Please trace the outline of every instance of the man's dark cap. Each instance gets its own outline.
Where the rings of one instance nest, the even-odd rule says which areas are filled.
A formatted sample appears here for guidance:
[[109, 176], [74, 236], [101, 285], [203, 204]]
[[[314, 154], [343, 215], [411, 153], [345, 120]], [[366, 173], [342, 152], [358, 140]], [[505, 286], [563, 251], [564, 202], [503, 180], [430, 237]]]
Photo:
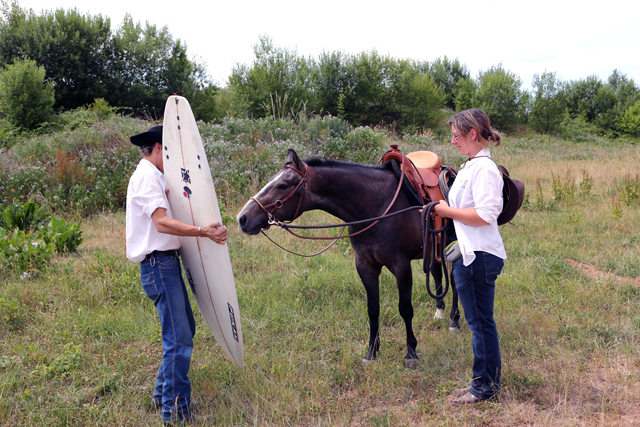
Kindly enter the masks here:
[[145, 132], [130, 137], [130, 141], [135, 145], [139, 146], [152, 145], [157, 142], [163, 143], [162, 142], [163, 126], [161, 125], [151, 127]]

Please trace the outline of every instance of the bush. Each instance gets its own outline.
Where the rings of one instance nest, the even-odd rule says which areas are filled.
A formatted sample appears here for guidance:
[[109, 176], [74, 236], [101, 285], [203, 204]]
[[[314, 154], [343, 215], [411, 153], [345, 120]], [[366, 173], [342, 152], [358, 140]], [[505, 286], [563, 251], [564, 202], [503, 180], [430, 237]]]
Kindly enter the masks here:
[[348, 134], [345, 139], [339, 138], [328, 138], [319, 153], [323, 156], [341, 160], [348, 160], [365, 163], [375, 163], [376, 156], [380, 156], [388, 135], [386, 131], [376, 130], [366, 127], [358, 127]]
[[542, 132], [548, 133], [556, 129], [561, 123], [563, 118], [564, 106], [562, 85], [556, 78], [556, 73], [546, 72], [541, 75], [536, 74], [534, 75], [532, 84], [535, 94], [530, 113], [530, 120], [535, 127]]
[[618, 126], [621, 131], [628, 134], [633, 135], [640, 136], [640, 100], [633, 105], [628, 108], [620, 117], [618, 121]]
[[69, 222], [43, 211], [32, 199], [23, 205], [16, 203], [6, 207], [0, 214], [0, 264], [2, 275], [36, 273], [46, 267], [56, 251], [60, 255], [76, 251], [83, 240], [80, 229], [81, 221], [77, 223], [73, 221]]
[[52, 110], [55, 100], [53, 85], [45, 82], [45, 69], [36, 65], [35, 61], [27, 60], [25, 61], [18, 61], [6, 67], [0, 74], [0, 115], [4, 116], [12, 125], [18, 128], [33, 129], [38, 124], [44, 121], [52, 114]]
[[521, 88], [522, 82], [517, 75], [507, 71], [499, 64], [484, 72], [479, 71], [478, 81], [479, 85], [474, 104], [483, 110], [489, 117], [493, 126], [499, 129], [504, 129], [513, 127], [520, 119], [522, 115], [521, 106], [521, 99], [523, 95]]

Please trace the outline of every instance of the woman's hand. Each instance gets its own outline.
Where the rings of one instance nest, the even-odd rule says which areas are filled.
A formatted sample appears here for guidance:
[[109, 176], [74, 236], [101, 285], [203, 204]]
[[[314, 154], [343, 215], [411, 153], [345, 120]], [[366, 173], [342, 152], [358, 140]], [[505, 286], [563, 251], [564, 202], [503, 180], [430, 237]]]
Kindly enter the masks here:
[[432, 217], [439, 216], [437, 217], [444, 218], [449, 218], [447, 211], [450, 207], [446, 201], [445, 200], [441, 200], [438, 204], [433, 207], [432, 212]]

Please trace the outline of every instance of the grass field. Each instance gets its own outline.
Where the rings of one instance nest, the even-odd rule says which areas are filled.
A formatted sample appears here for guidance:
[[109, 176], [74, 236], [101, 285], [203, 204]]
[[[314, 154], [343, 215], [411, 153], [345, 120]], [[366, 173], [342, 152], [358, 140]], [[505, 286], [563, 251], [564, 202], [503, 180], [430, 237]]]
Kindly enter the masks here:
[[[398, 312], [395, 279], [385, 270], [381, 280], [381, 350], [377, 361], [363, 368], [362, 361], [368, 338], [366, 299], [348, 245], [338, 245], [319, 257], [303, 259], [277, 249], [263, 237], [245, 237], [231, 223], [229, 245], [236, 280], [245, 345], [245, 367], [242, 371], [228, 361], [199, 316], [191, 370], [194, 398], [203, 403], [199, 413], [212, 415], [211, 426], [640, 426], [640, 146], [508, 138], [493, 156], [527, 184], [525, 208], [501, 230], [508, 256], [503, 272], [498, 278], [495, 315], [500, 335], [503, 364], [503, 389], [497, 401], [464, 408], [450, 406], [446, 395], [471, 381], [471, 334], [462, 320], [462, 334], [449, 333], [447, 320], [433, 320], [435, 305], [426, 293], [420, 261], [414, 266], [414, 325], [421, 362], [415, 371], [404, 369], [405, 329]], [[10, 279], [0, 285], [0, 426], [160, 426], [160, 415], [151, 407], [150, 396], [161, 354], [160, 329], [154, 307], [139, 285], [138, 266], [124, 258], [124, 213], [96, 215], [83, 221], [84, 241], [76, 254], [55, 260], [51, 267], [32, 277]], [[318, 250], [318, 244], [295, 240], [284, 232], [270, 230], [270, 235], [286, 246], [308, 253]], [[460, 158], [447, 146], [435, 147], [448, 165], [459, 166]], [[303, 215], [301, 223], [326, 223], [335, 221], [321, 212]], [[243, 203], [239, 203], [226, 213], [236, 213]]]

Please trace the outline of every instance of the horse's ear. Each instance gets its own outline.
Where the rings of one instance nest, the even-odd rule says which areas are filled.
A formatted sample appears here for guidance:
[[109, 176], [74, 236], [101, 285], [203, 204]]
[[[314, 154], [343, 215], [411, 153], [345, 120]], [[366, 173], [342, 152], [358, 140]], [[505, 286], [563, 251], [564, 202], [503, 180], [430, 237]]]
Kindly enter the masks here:
[[286, 160], [285, 164], [292, 164], [296, 169], [300, 171], [304, 171], [306, 169], [306, 165], [304, 163], [298, 156], [296, 152], [292, 149], [288, 149], [287, 155], [286, 156]]

